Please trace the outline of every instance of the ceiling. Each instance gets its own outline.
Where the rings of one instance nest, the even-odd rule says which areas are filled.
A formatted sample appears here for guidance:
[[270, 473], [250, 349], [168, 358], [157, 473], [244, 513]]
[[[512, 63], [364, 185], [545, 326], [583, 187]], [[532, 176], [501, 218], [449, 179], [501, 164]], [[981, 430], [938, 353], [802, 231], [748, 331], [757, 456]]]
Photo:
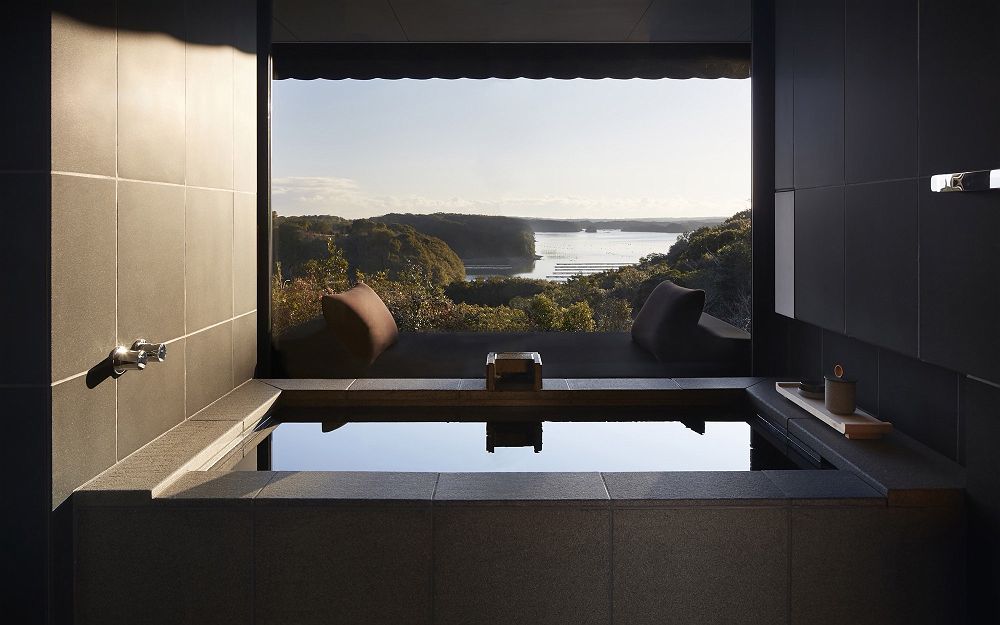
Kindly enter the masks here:
[[274, 0], [273, 42], [670, 42], [747, 42], [750, 36], [750, 0]]

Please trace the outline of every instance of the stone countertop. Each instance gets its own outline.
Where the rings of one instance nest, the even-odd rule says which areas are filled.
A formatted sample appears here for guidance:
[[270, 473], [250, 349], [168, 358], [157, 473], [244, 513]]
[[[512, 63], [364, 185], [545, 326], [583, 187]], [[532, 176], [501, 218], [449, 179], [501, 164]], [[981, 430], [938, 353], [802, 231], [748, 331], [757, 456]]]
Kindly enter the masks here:
[[775, 389], [776, 379], [766, 379], [746, 389], [752, 409], [790, 437], [819, 453], [839, 469], [852, 472], [888, 498], [891, 505], [950, 503], [961, 499], [966, 480], [965, 471], [961, 466], [901, 432], [894, 430], [880, 439], [866, 440], [850, 440], [784, 398]]

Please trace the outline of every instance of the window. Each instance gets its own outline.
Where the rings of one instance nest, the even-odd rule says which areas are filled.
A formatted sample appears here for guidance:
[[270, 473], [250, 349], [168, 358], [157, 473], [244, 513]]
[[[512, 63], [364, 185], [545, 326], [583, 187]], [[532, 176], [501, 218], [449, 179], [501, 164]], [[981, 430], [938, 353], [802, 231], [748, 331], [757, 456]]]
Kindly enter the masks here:
[[750, 80], [376, 79], [354, 80], [276, 81], [273, 88], [272, 181], [274, 283], [272, 287], [273, 333], [279, 345], [321, 329], [320, 293], [345, 290], [360, 281], [370, 285], [387, 305], [401, 333], [521, 334], [571, 332], [628, 334], [633, 319], [654, 287], [664, 280], [706, 291], [705, 312], [735, 327], [750, 330]]

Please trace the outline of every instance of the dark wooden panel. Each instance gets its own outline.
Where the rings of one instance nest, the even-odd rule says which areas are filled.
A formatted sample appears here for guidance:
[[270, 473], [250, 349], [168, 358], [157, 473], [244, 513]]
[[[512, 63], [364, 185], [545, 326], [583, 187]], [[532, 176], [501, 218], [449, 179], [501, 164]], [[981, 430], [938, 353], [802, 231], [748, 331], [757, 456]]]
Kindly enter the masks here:
[[858, 182], [913, 177], [917, 175], [917, 0], [887, 0], [879, 3], [862, 0], [847, 0], [845, 91], [845, 129], [846, 175], [848, 182]]
[[841, 184], [844, 180], [844, 0], [816, 0], [812, 2], [799, 2], [796, 12], [794, 83], [794, 180], [796, 188]]
[[795, 195], [795, 318], [839, 333], [844, 331], [844, 187], [818, 189], [798, 190]]
[[921, 4], [920, 29], [920, 124], [919, 132], [920, 168], [922, 175], [991, 168], [1000, 166], [1000, 86], [996, 71], [1000, 64], [1000, 4], [994, 0], [923, 0]]
[[774, 184], [776, 189], [791, 189], [794, 185], [794, 145], [793, 122], [794, 98], [793, 92], [795, 51], [794, 22], [796, 0], [777, 0], [775, 4], [775, 52], [774, 65], [775, 93], [774, 104], [775, 148], [774, 159], [775, 173]]
[[924, 180], [919, 193], [920, 288], [920, 359], [1000, 383], [1000, 333], [996, 330], [1000, 307], [1000, 277], [997, 272], [1000, 250], [1000, 193], [931, 193]]
[[918, 274], [917, 223], [917, 182], [910, 180], [847, 187], [845, 240], [846, 272], [845, 288], [847, 334], [915, 357], [917, 353]]

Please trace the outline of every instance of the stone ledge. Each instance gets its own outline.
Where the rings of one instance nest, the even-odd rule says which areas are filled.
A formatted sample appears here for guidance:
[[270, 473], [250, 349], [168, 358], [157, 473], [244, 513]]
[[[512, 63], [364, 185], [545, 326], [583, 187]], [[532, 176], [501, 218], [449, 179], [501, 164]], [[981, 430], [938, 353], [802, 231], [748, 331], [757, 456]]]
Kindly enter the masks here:
[[769, 379], [750, 387], [747, 391], [751, 407], [790, 437], [817, 452], [839, 469], [851, 472], [888, 499], [889, 505], [953, 505], [961, 501], [966, 482], [965, 471], [961, 466], [899, 431], [892, 431], [881, 439], [869, 440], [850, 440], [783, 398], [774, 389], [775, 379]]
[[237, 447], [259, 421], [273, 409], [281, 391], [258, 380], [251, 380], [238, 387], [225, 396], [163, 434], [94, 478], [74, 492], [74, 501], [80, 505], [128, 505], [149, 501], [189, 470], [203, 468]]

